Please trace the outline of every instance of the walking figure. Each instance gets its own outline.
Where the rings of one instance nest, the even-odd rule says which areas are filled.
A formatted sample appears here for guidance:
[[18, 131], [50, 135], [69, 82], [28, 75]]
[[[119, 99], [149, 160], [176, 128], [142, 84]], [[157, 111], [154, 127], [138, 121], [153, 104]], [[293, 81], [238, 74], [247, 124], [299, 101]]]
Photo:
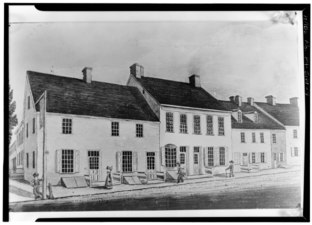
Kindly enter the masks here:
[[230, 170], [229, 177], [234, 177], [234, 161], [233, 160], [229, 161], [230, 165], [225, 169], [227, 175], [227, 170]]
[[181, 166], [180, 163], [177, 163], [178, 170], [178, 174], [177, 183], [183, 182], [182, 183], [184, 182], [183, 176], [184, 178], [184, 174], [185, 175]]
[[108, 166], [106, 167], [107, 171], [107, 175], [105, 183], [105, 188], [108, 189], [112, 189], [113, 187], [112, 181], [111, 172], [113, 168], [112, 166], [110, 167]]
[[33, 182], [31, 182], [33, 186], [33, 193], [35, 197], [35, 200], [40, 199], [42, 199], [42, 193], [40, 191], [40, 181], [43, 179], [38, 179], [39, 174], [36, 172], [33, 174], [34, 180], [31, 181]]

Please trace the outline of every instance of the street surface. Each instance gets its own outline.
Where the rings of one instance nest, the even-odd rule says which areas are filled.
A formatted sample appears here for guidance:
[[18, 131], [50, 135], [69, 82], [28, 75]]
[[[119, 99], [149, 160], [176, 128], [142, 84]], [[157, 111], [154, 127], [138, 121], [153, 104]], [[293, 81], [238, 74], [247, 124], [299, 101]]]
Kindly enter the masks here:
[[52, 200], [27, 202], [23, 203], [11, 203], [10, 206], [11, 211], [89, 211], [116, 210], [165, 210], [188, 209], [243, 209], [266, 208], [295, 208], [300, 204], [301, 198], [300, 180], [299, 171], [285, 171], [285, 173], [265, 175], [256, 175], [251, 177], [237, 178], [224, 178], [224, 180], [214, 181], [207, 181], [199, 183], [179, 184], [167, 187], [157, 187], [149, 189], [89, 196], [83, 196]]

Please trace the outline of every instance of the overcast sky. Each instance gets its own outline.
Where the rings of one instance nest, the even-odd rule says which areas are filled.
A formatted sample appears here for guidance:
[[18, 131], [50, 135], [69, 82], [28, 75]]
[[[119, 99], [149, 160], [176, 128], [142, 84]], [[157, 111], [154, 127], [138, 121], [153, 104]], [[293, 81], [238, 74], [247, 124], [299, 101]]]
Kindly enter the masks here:
[[[30, 17], [36, 14], [31, 11], [11, 10], [10, 22], [24, 22], [22, 23], [12, 23], [9, 29], [9, 72], [10, 84], [14, 91], [14, 98], [17, 103], [17, 114], [20, 122], [22, 118], [23, 97], [25, 84], [26, 71], [31, 70], [65, 76], [82, 78], [81, 70], [86, 66], [93, 67], [93, 80], [122, 84], [126, 84], [129, 75], [129, 66], [135, 62], [139, 63], [145, 67], [145, 75], [155, 77], [187, 82], [187, 77], [193, 73], [200, 74], [202, 85], [205, 89], [219, 99], [227, 99], [231, 95], [242, 95], [244, 102], [247, 97], [254, 97], [256, 101], [264, 101], [266, 96], [271, 94], [277, 97], [277, 102], [288, 103], [290, 97], [302, 96], [298, 80], [299, 73], [298, 54], [298, 24], [293, 24], [282, 22], [272, 22], [270, 16], [275, 14], [251, 13], [244, 17], [241, 12], [231, 13], [208, 13], [189, 16], [180, 13], [162, 15], [151, 13], [130, 18], [119, 16], [127, 13], [119, 14], [97, 13], [96, 20], [92, 13], [85, 14], [81, 13], [54, 14], [50, 13], [36, 17]], [[31, 21], [45, 21], [41, 23], [27, 23]], [[53, 23], [46, 23], [46, 21], [57, 21]], [[71, 22], [57, 22], [62, 20]]]

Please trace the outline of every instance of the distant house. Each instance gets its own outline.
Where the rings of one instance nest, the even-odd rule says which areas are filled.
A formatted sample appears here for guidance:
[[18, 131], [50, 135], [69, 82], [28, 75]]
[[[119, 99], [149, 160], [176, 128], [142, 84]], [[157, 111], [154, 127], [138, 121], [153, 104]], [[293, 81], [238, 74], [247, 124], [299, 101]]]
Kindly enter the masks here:
[[138, 64], [133, 64], [130, 68], [130, 76], [126, 85], [130, 86], [137, 87], [159, 119], [160, 125], [161, 170], [168, 172], [168, 176], [174, 176], [176, 169], [176, 163], [179, 162], [185, 169], [186, 175], [203, 175], [209, 173], [224, 173], [224, 169], [232, 158], [231, 143], [231, 112], [225, 109], [219, 101], [202, 88], [199, 75], [193, 75], [189, 77], [189, 83], [149, 77], [144, 76], [144, 67]]
[[16, 141], [12, 141], [14, 142], [10, 145], [9, 150], [9, 173], [10, 175], [16, 173], [17, 166], [17, 162], [16, 160], [17, 154]]
[[14, 133], [16, 138], [16, 139], [10, 147], [9, 156], [9, 160], [10, 160], [9, 164], [9, 168], [10, 174], [18, 175], [23, 176], [24, 172], [24, 126], [23, 122], [21, 122]]
[[[238, 96], [231, 96], [229, 101], [221, 101], [225, 108], [232, 111], [232, 149], [234, 157], [234, 164], [251, 167], [257, 166], [261, 169], [270, 168], [274, 168], [281, 164], [286, 164], [286, 153], [285, 128], [255, 107], [254, 99], [250, 97], [247, 102], [242, 102], [242, 97], [237, 95]], [[276, 157], [277, 154], [280, 157]]]
[[[267, 101], [265, 102], [256, 102], [255, 106], [264, 113], [265, 113], [273, 119], [278, 123], [285, 127], [286, 131], [286, 158], [287, 164], [292, 165], [297, 165], [303, 163], [302, 158], [304, 156], [303, 145], [302, 147], [303, 134], [300, 133], [299, 114], [298, 97], [290, 98], [290, 104], [284, 104], [276, 103], [276, 98], [271, 95], [266, 97]], [[280, 157], [279, 155], [275, 155], [276, 158]]]
[[[120, 174], [133, 174], [141, 171], [155, 173], [159, 164], [159, 123], [157, 117], [136, 88], [132, 87], [96, 81], [92, 80], [92, 68], [84, 68], [82, 79], [59, 76], [29, 71], [27, 73], [24, 104], [25, 142], [26, 163], [25, 170], [25, 180], [33, 180], [33, 173], [38, 171], [40, 178], [43, 173], [43, 166], [46, 166], [48, 182], [54, 185], [59, 183], [61, 177], [90, 176], [95, 180], [104, 180], [106, 176], [106, 166], [113, 166], [113, 172]], [[47, 164], [43, 165], [43, 149], [45, 144], [47, 159]], [[46, 102], [42, 101], [44, 93], [46, 93]]]

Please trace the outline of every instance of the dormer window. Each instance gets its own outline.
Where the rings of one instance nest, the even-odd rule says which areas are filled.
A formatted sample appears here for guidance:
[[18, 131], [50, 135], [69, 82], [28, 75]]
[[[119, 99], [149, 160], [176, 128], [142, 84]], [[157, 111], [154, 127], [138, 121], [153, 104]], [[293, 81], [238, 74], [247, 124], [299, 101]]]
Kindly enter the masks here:
[[240, 111], [238, 111], [238, 115], [237, 119], [238, 123], [242, 123], [242, 112]]
[[254, 114], [254, 122], [257, 123], [258, 123], [258, 118], [259, 120], [258, 116], [258, 113], [256, 111]]

